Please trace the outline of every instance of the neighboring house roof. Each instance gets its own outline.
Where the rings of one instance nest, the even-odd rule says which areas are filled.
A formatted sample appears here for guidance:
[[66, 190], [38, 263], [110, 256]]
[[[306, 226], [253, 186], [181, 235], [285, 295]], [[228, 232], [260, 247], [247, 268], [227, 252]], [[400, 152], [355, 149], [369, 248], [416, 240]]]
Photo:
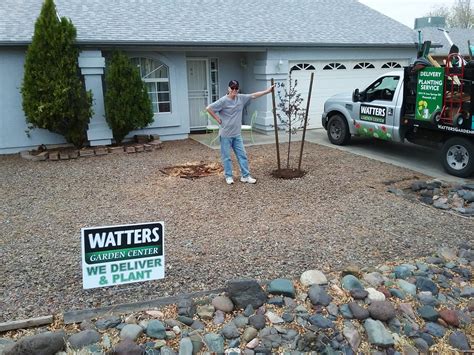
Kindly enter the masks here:
[[[77, 41], [83, 44], [139, 44], [184, 46], [189, 45], [224, 46], [343, 46], [412, 47], [416, 40], [415, 33], [408, 27], [354, 0], [240, 0], [236, 1], [210, 0], [55, 0], [59, 16], [70, 17], [77, 30]], [[5, 45], [26, 44], [31, 42], [35, 22], [40, 12], [42, 0], [0, 0], [0, 44]]]
[[[443, 46], [436, 48], [431, 48], [430, 54], [433, 56], [447, 56], [451, 47], [443, 31], [439, 30], [434, 27], [428, 27], [424, 28], [421, 28], [422, 37], [422, 41], [429, 40], [434, 44], [439, 44]], [[451, 28], [446, 30], [453, 43], [459, 47], [460, 54], [464, 56], [469, 56], [468, 43], [468, 39], [474, 44], [474, 29]]]

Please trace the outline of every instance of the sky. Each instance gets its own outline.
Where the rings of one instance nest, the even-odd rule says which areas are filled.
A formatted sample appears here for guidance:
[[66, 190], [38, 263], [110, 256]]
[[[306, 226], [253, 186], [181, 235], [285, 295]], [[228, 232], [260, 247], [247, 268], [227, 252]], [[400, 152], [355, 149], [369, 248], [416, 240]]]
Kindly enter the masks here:
[[424, 17], [429, 12], [434, 9], [442, 6], [451, 8], [455, 1], [456, 0], [358, 0], [362, 3], [402, 23], [411, 28], [414, 27], [415, 18]]

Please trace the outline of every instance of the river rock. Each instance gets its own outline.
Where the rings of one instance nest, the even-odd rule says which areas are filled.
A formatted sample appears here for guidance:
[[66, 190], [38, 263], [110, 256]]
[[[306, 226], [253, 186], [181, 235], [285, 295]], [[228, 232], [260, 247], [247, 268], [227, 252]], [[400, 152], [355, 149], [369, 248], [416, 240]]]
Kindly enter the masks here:
[[93, 330], [86, 330], [78, 333], [74, 334], [69, 337], [68, 342], [73, 349], [80, 349], [88, 345], [93, 344], [99, 342], [101, 337], [100, 335], [97, 331]]
[[441, 325], [431, 322], [427, 322], [425, 325], [424, 331], [436, 337], [442, 337], [444, 336], [446, 332], [446, 328]]
[[313, 305], [321, 305], [325, 306], [329, 305], [332, 300], [332, 298], [326, 291], [323, 287], [316, 285], [312, 285], [308, 291], [308, 295]]
[[[223, 312], [228, 313], [232, 312], [234, 308], [234, 305], [229, 297], [225, 296], [218, 296], [214, 298], [213, 297], [212, 304], [216, 310], [219, 310]], [[252, 311], [253, 313], [253, 308]]]
[[394, 345], [394, 340], [392, 336], [389, 331], [388, 332], [382, 322], [377, 320], [373, 320], [369, 318], [364, 323], [364, 327], [366, 331], [368, 337], [369, 343], [378, 346], [385, 347], [389, 347]]
[[210, 352], [214, 352], [219, 354], [224, 353], [224, 339], [220, 335], [213, 333], [209, 333], [204, 336], [204, 340]]
[[454, 311], [449, 309], [444, 309], [439, 311], [439, 315], [447, 324], [455, 327], [459, 327], [460, 323], [459, 318], [457, 312]]
[[236, 325], [232, 322], [230, 322], [230, 323], [224, 326], [221, 332], [221, 333], [226, 339], [230, 339], [237, 338], [240, 336], [240, 333]]
[[395, 309], [391, 302], [387, 301], [374, 301], [369, 305], [368, 310], [370, 314], [371, 317], [377, 320], [386, 321], [387, 321], [395, 317]]
[[242, 335], [242, 341], [246, 343], [250, 342], [252, 340], [258, 335], [258, 331], [256, 328], [252, 327], [247, 327], [244, 331]]
[[406, 293], [412, 296], [416, 296], [416, 285], [401, 279], [400, 278], [397, 282], [398, 286]]
[[120, 339], [124, 340], [127, 339], [134, 341], [142, 334], [143, 334], [143, 328], [140, 326], [136, 324], [126, 324], [122, 329], [120, 333]]
[[328, 283], [326, 276], [320, 271], [318, 270], [308, 270], [303, 273], [300, 278], [300, 281], [303, 286], [320, 285], [324, 285]]
[[382, 292], [378, 291], [371, 287], [366, 289], [368, 293], [367, 299], [368, 297], [369, 302], [378, 301], [385, 301], [385, 296]]
[[365, 274], [363, 275], [363, 279], [372, 286], [375, 287], [377, 287], [383, 284], [384, 283], [384, 279], [383, 275], [378, 272], [370, 272], [372, 273]]
[[119, 324], [121, 323], [121, 318], [117, 316], [111, 316], [101, 319], [97, 320], [95, 323], [95, 327], [99, 330], [103, 330], [115, 327]]
[[248, 318], [248, 323], [253, 327], [258, 330], [263, 329], [265, 326], [266, 320], [265, 316], [260, 314], [256, 314]]
[[179, 347], [179, 355], [192, 355], [193, 353], [193, 344], [190, 338], [188, 337], [184, 337], [180, 340]]
[[291, 280], [287, 279], [274, 279], [268, 284], [267, 291], [269, 294], [278, 295], [282, 295], [288, 297], [295, 298], [295, 296], [296, 292], [293, 284]]
[[131, 339], [126, 338], [118, 343], [114, 348], [113, 350], [113, 354], [118, 355], [142, 355], [143, 353], [143, 349], [132, 341]]
[[344, 336], [350, 345], [353, 350], [356, 354], [361, 342], [361, 337], [359, 333], [352, 323], [348, 322], [344, 322], [343, 334]]
[[367, 319], [370, 315], [368, 310], [362, 307], [357, 303], [356, 302], [352, 302], [348, 304], [350, 310], [354, 318], [358, 319], [359, 320], [363, 320]]
[[341, 283], [342, 288], [347, 290], [350, 291], [356, 289], [358, 289], [363, 290], [364, 288], [359, 279], [352, 275], [347, 275], [342, 278]]
[[426, 305], [424, 306], [423, 306], [418, 309], [418, 313], [420, 316], [422, 318], [427, 321], [430, 321], [435, 322], [438, 320], [439, 314], [433, 307]]
[[166, 337], [166, 329], [162, 322], [158, 320], [154, 319], [155, 320], [150, 320], [146, 329], [146, 333], [149, 337], [157, 339], [165, 339]]
[[449, 335], [449, 336], [448, 340], [450, 345], [457, 349], [464, 351], [467, 351], [472, 350], [470, 346], [469, 341], [466, 335], [460, 331], [456, 331]]
[[438, 293], [438, 288], [436, 284], [431, 280], [425, 277], [417, 277], [416, 284], [416, 286], [417, 290], [422, 291], [430, 291], [433, 295], [437, 295]]
[[319, 314], [317, 314], [308, 318], [308, 321], [319, 328], [327, 329], [328, 328], [333, 328], [335, 327], [334, 323], [325, 317]]

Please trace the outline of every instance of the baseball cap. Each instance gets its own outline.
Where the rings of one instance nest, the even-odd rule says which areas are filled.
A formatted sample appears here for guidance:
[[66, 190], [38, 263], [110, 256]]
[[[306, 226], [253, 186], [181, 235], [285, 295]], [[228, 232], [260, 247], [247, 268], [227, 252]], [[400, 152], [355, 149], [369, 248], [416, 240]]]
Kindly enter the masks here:
[[230, 81], [228, 86], [231, 87], [237, 87], [238, 89], [239, 85], [239, 82], [236, 80], [232, 80]]

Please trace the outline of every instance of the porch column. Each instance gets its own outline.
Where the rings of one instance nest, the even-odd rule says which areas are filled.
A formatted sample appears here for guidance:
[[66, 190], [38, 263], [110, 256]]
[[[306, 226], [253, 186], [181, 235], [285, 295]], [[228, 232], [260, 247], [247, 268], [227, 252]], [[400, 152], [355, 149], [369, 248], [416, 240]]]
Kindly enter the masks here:
[[[284, 59], [285, 60], [280, 59], [276, 60], [268, 59], [269, 60], [256, 61], [254, 72], [255, 78], [258, 82], [262, 82], [262, 84], [258, 86], [265, 88], [269, 87], [271, 83], [271, 78], [274, 78], [275, 82], [286, 82], [288, 78], [288, 60]], [[274, 120], [272, 108], [273, 107], [272, 100], [272, 95], [269, 94], [259, 99], [262, 103], [263, 107], [260, 109], [255, 126], [257, 130], [263, 133], [272, 132], [274, 131]], [[275, 89], [275, 94], [277, 98], [277, 104], [278, 102], [278, 97]]]
[[105, 59], [99, 50], [86, 50], [80, 52], [79, 59], [79, 66], [84, 77], [86, 89], [91, 91], [93, 96], [93, 115], [90, 120], [88, 127], [87, 134], [88, 139], [91, 146], [108, 145], [112, 143], [112, 131], [109, 127], [105, 119], [105, 109], [102, 82], [102, 76], [104, 73], [105, 63]]

